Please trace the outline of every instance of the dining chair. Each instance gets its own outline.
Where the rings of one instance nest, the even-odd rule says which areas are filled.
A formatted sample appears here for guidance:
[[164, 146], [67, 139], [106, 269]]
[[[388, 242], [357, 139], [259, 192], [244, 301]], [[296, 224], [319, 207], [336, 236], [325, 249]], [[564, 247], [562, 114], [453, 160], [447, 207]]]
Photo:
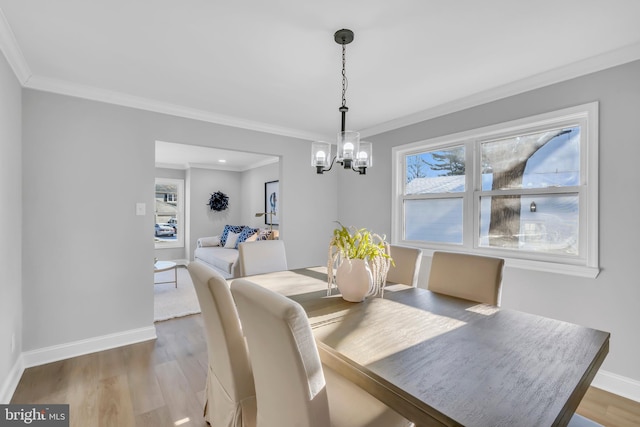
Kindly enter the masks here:
[[408, 426], [412, 424], [361, 388], [322, 364], [307, 316], [303, 308], [297, 302], [245, 279], [235, 279], [231, 285], [231, 291], [235, 300], [248, 344], [253, 368], [257, 397], [257, 427], [285, 427], [289, 426], [306, 427], [385, 427]]
[[238, 246], [240, 267], [241, 276], [246, 276], [287, 270], [287, 264], [285, 246], [282, 240], [263, 240], [252, 242], [243, 242]]
[[256, 427], [256, 404], [254, 380], [246, 344], [235, 305], [227, 282], [218, 272], [198, 261], [190, 262], [187, 268], [193, 281], [203, 318], [208, 354], [208, 365], [205, 396], [204, 417], [211, 426], [232, 427]]
[[422, 259], [422, 250], [418, 248], [396, 245], [389, 245], [389, 253], [395, 265], [391, 265], [387, 274], [386, 282], [399, 283], [414, 287], [417, 287], [419, 273]]
[[499, 300], [504, 260], [500, 258], [436, 251], [433, 255], [428, 283], [428, 289], [435, 292], [473, 301], [494, 305], [499, 305]]

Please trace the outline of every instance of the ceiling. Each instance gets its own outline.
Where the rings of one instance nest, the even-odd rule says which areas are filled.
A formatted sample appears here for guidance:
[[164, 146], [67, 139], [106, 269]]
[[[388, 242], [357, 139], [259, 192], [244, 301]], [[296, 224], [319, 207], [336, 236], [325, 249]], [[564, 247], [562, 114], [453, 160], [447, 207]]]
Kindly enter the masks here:
[[275, 156], [268, 156], [259, 154], [213, 148], [160, 141], [156, 141], [155, 146], [155, 155], [156, 167], [176, 169], [187, 169], [192, 167], [240, 172], [274, 163], [278, 162], [279, 158]]
[[355, 41], [347, 46], [348, 107], [347, 128], [370, 135], [438, 115], [640, 58], [640, 1], [634, 0], [484, 0], [437, 1], [433, 0], [323, 0], [219, 1], [205, 0], [28, 0], [0, 0], [0, 46], [23, 86], [305, 139], [332, 139], [338, 129], [341, 98], [341, 47], [333, 41], [333, 33], [342, 27], [355, 31]]

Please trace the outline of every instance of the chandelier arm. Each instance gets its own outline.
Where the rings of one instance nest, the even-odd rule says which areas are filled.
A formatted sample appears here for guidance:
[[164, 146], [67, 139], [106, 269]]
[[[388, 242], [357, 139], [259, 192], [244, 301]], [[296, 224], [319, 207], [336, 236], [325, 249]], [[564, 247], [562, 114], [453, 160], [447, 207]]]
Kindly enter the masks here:
[[329, 168], [325, 169], [321, 167], [323, 166], [317, 166], [317, 173], [320, 174], [330, 171], [332, 168], [336, 159], [336, 156], [334, 156], [330, 164]]
[[362, 166], [357, 167], [353, 167], [353, 161], [352, 164], [351, 170], [358, 173], [358, 174], [362, 175], [366, 174], [366, 166], [362, 167]]

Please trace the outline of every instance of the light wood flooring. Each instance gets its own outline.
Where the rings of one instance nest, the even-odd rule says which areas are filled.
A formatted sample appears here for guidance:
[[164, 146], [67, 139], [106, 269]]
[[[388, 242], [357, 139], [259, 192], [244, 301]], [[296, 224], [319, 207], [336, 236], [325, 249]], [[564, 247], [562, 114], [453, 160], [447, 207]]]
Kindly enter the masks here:
[[[201, 314], [156, 323], [158, 339], [26, 369], [12, 399], [12, 403], [41, 403], [45, 404], [66, 403], [70, 404], [70, 426], [75, 427], [122, 427], [207, 426], [202, 416], [207, 363], [207, 356]], [[591, 387], [576, 412], [608, 427], [623, 427], [640, 426], [640, 403]]]

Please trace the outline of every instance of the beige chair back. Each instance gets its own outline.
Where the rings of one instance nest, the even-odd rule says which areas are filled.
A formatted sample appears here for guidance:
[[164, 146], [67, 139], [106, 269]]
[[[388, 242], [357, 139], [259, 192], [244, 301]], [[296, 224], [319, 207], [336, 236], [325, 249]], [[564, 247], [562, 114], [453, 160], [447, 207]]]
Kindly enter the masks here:
[[241, 276], [247, 276], [272, 272], [287, 270], [287, 262], [284, 242], [281, 240], [263, 240], [265, 241], [244, 242], [239, 245], [239, 257]]
[[414, 425], [354, 383], [321, 363], [316, 344], [306, 313], [299, 303], [244, 279], [235, 279], [231, 285], [231, 291], [236, 302], [252, 358], [258, 405], [257, 427], [291, 426], [306, 427], [409, 427]]
[[504, 260], [499, 258], [444, 252], [434, 252], [429, 276], [428, 289], [435, 292], [473, 301], [494, 305], [498, 305], [503, 272]]
[[227, 282], [221, 275], [201, 262], [195, 261], [188, 264], [188, 270], [193, 281], [203, 318], [208, 352], [208, 374], [206, 388], [205, 418], [211, 425], [230, 427], [255, 426], [256, 408], [254, 381], [247, 348], [234, 302]]
[[422, 259], [422, 249], [396, 245], [390, 245], [389, 253], [393, 260], [395, 265], [391, 265], [386, 278], [387, 282], [399, 283], [415, 287], [417, 286], [420, 267]]
[[330, 426], [328, 401], [323, 370], [313, 335], [305, 312], [299, 304], [283, 296], [244, 279], [237, 279], [232, 282], [231, 291], [236, 302], [250, 351], [254, 356], [252, 360], [258, 403], [257, 427], [295, 426], [300, 427], [326, 427]]

